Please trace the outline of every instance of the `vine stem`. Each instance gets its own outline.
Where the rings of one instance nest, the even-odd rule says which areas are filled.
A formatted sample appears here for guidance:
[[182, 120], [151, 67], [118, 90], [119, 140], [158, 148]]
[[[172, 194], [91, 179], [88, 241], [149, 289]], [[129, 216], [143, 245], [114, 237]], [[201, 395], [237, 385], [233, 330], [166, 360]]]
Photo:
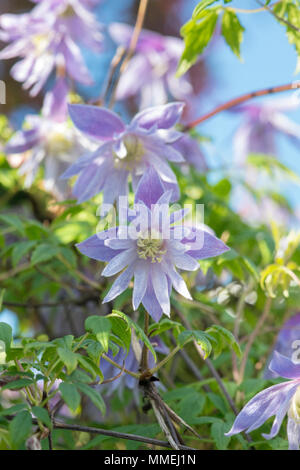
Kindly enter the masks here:
[[109, 103], [109, 107], [112, 107], [114, 105], [116, 92], [119, 81], [123, 72], [126, 70], [127, 66], [135, 51], [141, 31], [142, 30], [147, 8], [148, 4], [148, 0], [140, 0], [139, 8], [138, 10], [136, 22], [127, 53], [121, 65], [119, 70], [119, 74], [116, 79], [113, 88], [111, 96]]
[[170, 360], [181, 348], [181, 346], [176, 346], [171, 352], [170, 354], [169, 354], [160, 362], [154, 367], [151, 369], [150, 369], [149, 373], [152, 375], [156, 372]]
[[126, 369], [121, 366], [104, 354], [102, 354], [102, 358], [114, 366], [118, 368], [118, 369], [123, 371], [129, 375], [130, 375], [135, 378], [138, 379], [140, 378], [140, 374], [136, 373], [133, 372]]
[[193, 121], [189, 123], [182, 129], [184, 132], [189, 130], [195, 127], [205, 121], [221, 112], [229, 109], [237, 105], [247, 101], [253, 98], [286, 91], [300, 89], [300, 81], [291, 83], [272, 87], [263, 89], [256, 91], [244, 94], [236, 98], [230, 100], [218, 106], [211, 111], [207, 113]]
[[273, 299], [271, 297], [267, 297], [265, 304], [264, 310], [256, 325], [255, 329], [254, 329], [249, 337], [248, 341], [246, 345], [239, 372], [238, 384], [242, 383], [244, 377], [246, 365], [251, 348], [256, 338], [259, 334], [261, 330], [261, 329], [269, 315], [271, 308]]

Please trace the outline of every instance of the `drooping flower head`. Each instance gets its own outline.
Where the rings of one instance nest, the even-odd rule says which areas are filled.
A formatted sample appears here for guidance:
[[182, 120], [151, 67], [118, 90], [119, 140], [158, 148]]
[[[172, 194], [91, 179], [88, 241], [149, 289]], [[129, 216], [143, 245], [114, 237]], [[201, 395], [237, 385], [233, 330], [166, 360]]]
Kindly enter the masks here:
[[85, 45], [99, 51], [102, 44], [102, 37], [99, 25], [90, 11], [78, 0], [54, 0], [40, 2], [28, 13], [19, 15], [5, 14], [0, 17], [0, 38], [10, 44], [0, 52], [0, 59], [9, 59], [17, 57], [22, 57], [11, 69], [11, 74], [15, 80], [22, 82], [25, 89], [31, 89], [31, 96], [37, 95], [41, 90], [54, 70], [59, 71], [74, 80], [86, 84], [91, 84], [92, 80], [88, 70], [85, 65], [78, 43]]
[[298, 96], [294, 95], [286, 99], [277, 99], [257, 104], [244, 105], [236, 108], [232, 111], [242, 113], [245, 119], [235, 134], [234, 141], [235, 154], [238, 161], [244, 163], [248, 155], [253, 154], [264, 154], [274, 156], [277, 154], [277, 144], [276, 139], [278, 135], [284, 135], [294, 142], [299, 144], [300, 136], [300, 126], [287, 117], [284, 113], [293, 110], [298, 109], [300, 105], [300, 100]]
[[[136, 52], [129, 65], [121, 77], [117, 90], [116, 97], [120, 100], [139, 94], [141, 98], [141, 109], [166, 103], [169, 98], [186, 101], [193, 96], [193, 87], [186, 77], [177, 78], [175, 75], [178, 63], [184, 48], [183, 41], [177, 37], [164, 36], [152, 31], [142, 30], [136, 48]], [[131, 26], [120, 23], [112, 23], [109, 27], [109, 31], [111, 36], [116, 43], [128, 48], [132, 36], [133, 30]]]
[[12, 166], [19, 167], [19, 174], [26, 175], [25, 182], [25, 186], [28, 187], [33, 183], [39, 166], [43, 163], [45, 168], [44, 175], [44, 186], [47, 191], [51, 192], [59, 199], [66, 197], [67, 191], [67, 185], [58, 178], [61, 174], [85, 149], [85, 143], [77, 131], [67, 119], [66, 108], [67, 91], [64, 80], [59, 80], [54, 89], [45, 96], [44, 104], [40, 115], [27, 115], [24, 122], [27, 126], [14, 134], [5, 147], [5, 151]]
[[154, 320], [158, 321], [163, 313], [170, 316], [170, 295], [172, 287], [183, 296], [190, 299], [190, 294], [184, 281], [177, 269], [192, 271], [199, 269], [198, 260], [220, 255], [229, 249], [222, 241], [205, 231], [189, 226], [173, 225], [182, 219], [187, 212], [183, 209], [179, 210], [169, 215], [166, 210], [171, 198], [171, 191], [165, 192], [160, 179], [155, 171], [150, 168], [144, 175], [139, 184], [135, 196], [137, 216], [131, 216], [131, 222], [129, 226], [120, 226], [95, 235], [77, 245], [80, 252], [96, 260], [109, 262], [101, 274], [108, 277], [120, 273], [103, 301], [110, 302], [128, 288], [130, 281], [134, 276], [133, 299], [133, 307], [135, 311], [141, 302]]
[[277, 352], [275, 352], [269, 367], [276, 375], [290, 380], [270, 387], [259, 393], [251, 399], [237, 416], [231, 430], [225, 435], [230, 436], [245, 431], [250, 432], [258, 428], [271, 417], [275, 416], [270, 434], [262, 434], [267, 439], [272, 439], [277, 435], [286, 414], [288, 415], [287, 432], [290, 450], [298, 450], [300, 445], [300, 363], [296, 363]]

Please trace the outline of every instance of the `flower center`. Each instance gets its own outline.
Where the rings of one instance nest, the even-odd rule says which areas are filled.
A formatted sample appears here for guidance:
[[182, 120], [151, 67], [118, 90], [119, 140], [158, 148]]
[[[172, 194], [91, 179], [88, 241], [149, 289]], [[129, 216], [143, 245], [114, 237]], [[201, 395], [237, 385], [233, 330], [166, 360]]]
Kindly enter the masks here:
[[32, 37], [32, 43], [34, 47], [37, 54], [41, 54], [48, 48], [49, 42], [49, 35], [47, 34], [37, 34], [33, 36]]
[[154, 238], [147, 236], [145, 237], [140, 237], [137, 242], [137, 251], [139, 258], [144, 259], [150, 259], [152, 263], [161, 262], [165, 253], [166, 253], [166, 249], [164, 249], [164, 244], [162, 239], [158, 237]]
[[48, 136], [47, 140], [47, 144], [46, 144], [48, 152], [54, 154], [61, 154], [66, 153], [71, 150], [72, 145], [72, 141], [68, 138], [61, 132], [57, 132], [53, 131]]
[[114, 164], [115, 168], [128, 170], [129, 171], [133, 170], [136, 166], [141, 160], [144, 153], [144, 147], [142, 141], [137, 137], [133, 135], [128, 135], [123, 138], [124, 152], [124, 156], [117, 155], [116, 153], [113, 153], [114, 157]]
[[292, 399], [289, 411], [289, 415], [296, 423], [300, 424], [300, 386], [299, 386], [296, 391]]

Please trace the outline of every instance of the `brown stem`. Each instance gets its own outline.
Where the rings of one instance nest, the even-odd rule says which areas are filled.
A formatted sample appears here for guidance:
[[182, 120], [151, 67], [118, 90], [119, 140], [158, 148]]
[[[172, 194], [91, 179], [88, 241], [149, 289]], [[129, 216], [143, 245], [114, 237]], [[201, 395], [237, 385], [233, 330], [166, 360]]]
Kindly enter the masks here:
[[300, 81], [284, 85], [277, 86], [256, 91], [244, 94], [236, 98], [230, 100], [221, 105], [218, 106], [211, 111], [191, 122], [186, 125], [183, 129], [183, 131], [187, 131], [195, 127], [199, 124], [205, 121], [219, 113], [223, 111], [231, 108], [237, 105], [256, 97], [282, 92], [300, 88]]
[[116, 92], [118, 84], [122, 74], [126, 69], [129, 62], [133, 55], [137, 45], [138, 39], [142, 29], [143, 25], [148, 4], [148, 0], [140, 0], [139, 8], [138, 10], [136, 22], [127, 53], [122, 64], [120, 68], [118, 77], [116, 77], [111, 96], [109, 104], [109, 107], [112, 107], [114, 105]]
[[272, 299], [271, 297], [267, 297], [263, 313], [262, 314], [257, 323], [255, 328], [249, 337], [248, 341], [245, 348], [244, 353], [241, 364], [239, 374], [239, 379], [238, 383], [240, 384], [243, 380], [249, 354], [252, 346], [256, 338], [259, 334], [266, 320], [269, 315], [272, 304]]

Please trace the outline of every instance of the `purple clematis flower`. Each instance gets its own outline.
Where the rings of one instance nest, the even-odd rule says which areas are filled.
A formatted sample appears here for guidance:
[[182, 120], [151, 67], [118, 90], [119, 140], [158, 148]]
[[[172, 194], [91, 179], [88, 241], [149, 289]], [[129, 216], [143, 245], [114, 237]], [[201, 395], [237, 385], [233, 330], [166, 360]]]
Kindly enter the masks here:
[[[79, 251], [93, 259], [109, 262], [101, 274], [109, 277], [121, 272], [103, 301], [110, 302], [128, 288], [130, 281], [134, 276], [133, 299], [133, 309], [137, 310], [141, 302], [155, 321], [158, 321], [163, 313], [170, 316], [170, 295], [172, 287], [184, 297], [192, 299], [185, 283], [176, 268], [195, 272], [199, 267], [197, 260], [220, 255], [229, 249], [223, 242], [206, 231], [186, 226], [173, 224], [185, 216], [186, 210], [176, 211], [169, 216], [166, 212], [171, 196], [171, 191], [166, 192], [156, 172], [150, 168], [144, 175], [140, 182], [136, 192], [135, 200], [138, 213], [137, 217], [131, 217], [131, 226], [120, 226], [95, 235], [77, 245]], [[132, 227], [137, 229], [133, 237], [129, 231]]]
[[294, 95], [286, 99], [278, 99], [264, 102], [260, 104], [252, 104], [238, 107], [232, 111], [243, 113], [244, 117], [244, 121], [237, 131], [234, 138], [234, 146], [236, 158], [240, 162], [244, 163], [249, 154], [263, 154], [276, 156], [276, 139], [277, 135], [285, 135], [293, 142], [299, 145], [300, 137], [300, 125], [289, 119], [284, 113], [285, 112], [298, 109], [300, 105], [300, 100], [298, 96]]
[[[150, 106], [155, 106], [163, 104], [167, 102], [169, 97], [186, 101], [193, 96], [193, 87], [186, 77], [187, 76], [178, 78], [175, 76], [178, 63], [184, 48], [183, 41], [179, 38], [161, 35], [152, 31], [142, 30], [137, 45], [135, 54], [125, 72], [123, 73], [118, 86], [116, 95], [117, 99], [122, 100], [140, 94], [141, 100], [140, 106], [142, 109]], [[122, 45], [128, 47], [132, 36], [133, 28], [128, 25], [120, 23], [112, 23], [109, 27], [109, 31], [112, 38], [118, 45]]]
[[62, 172], [86, 149], [85, 145], [88, 145], [74, 128], [71, 123], [66, 120], [66, 90], [64, 80], [59, 80], [54, 89], [46, 95], [41, 115], [29, 115], [25, 117], [26, 128], [15, 133], [5, 147], [5, 151], [8, 155], [8, 159], [11, 165], [16, 167], [20, 166], [19, 171], [20, 175], [26, 175], [25, 182], [25, 186], [28, 187], [33, 183], [38, 169], [43, 161], [45, 167], [44, 180], [44, 185], [46, 190], [53, 193], [59, 199], [65, 198], [67, 191], [67, 186], [59, 178]]
[[[149, 108], [139, 113], [134, 117], [129, 125], [125, 125], [118, 115], [108, 109], [87, 105], [70, 105], [70, 115], [76, 127], [89, 137], [101, 142], [99, 148], [94, 152], [80, 159], [68, 169], [62, 177], [67, 178], [80, 173], [73, 190], [74, 196], [81, 202], [85, 201], [103, 191], [104, 203], [113, 203], [120, 196], [126, 196], [128, 191], [128, 180], [130, 175], [134, 192], [146, 169], [152, 167], [160, 177], [166, 189], [173, 189], [172, 201], [177, 200], [179, 196], [179, 191], [175, 174], [168, 165], [167, 161], [179, 163], [183, 162], [187, 151], [194, 143], [186, 144], [186, 136], [174, 130], [174, 125], [179, 121], [183, 107], [183, 103], [175, 102], [162, 106]], [[191, 155], [196, 155], [196, 150], [192, 149]]]
[[245, 431], [250, 432], [258, 428], [271, 417], [275, 415], [275, 417], [270, 434], [262, 434], [267, 439], [271, 439], [277, 435], [285, 415], [288, 414], [288, 418], [287, 431], [290, 450], [298, 450], [300, 445], [300, 363], [296, 364], [291, 360], [277, 352], [275, 352], [269, 367], [275, 373], [279, 376], [290, 380], [285, 382], [269, 387], [252, 398], [237, 416], [231, 430], [225, 435], [230, 436]]
[[[110, 349], [106, 355], [122, 367], [124, 365], [127, 370], [137, 373], [140, 366], [140, 358], [138, 353], [142, 351], [142, 343], [138, 342], [140, 351], [134, 351], [133, 347], [131, 346], [127, 355], [125, 350], [121, 348], [115, 357]], [[110, 395], [117, 389], [121, 395], [123, 390], [125, 388], [133, 389], [136, 388], [137, 380], [133, 377], [125, 373], [118, 378], [107, 385], [106, 386], [107, 394]], [[120, 372], [120, 370], [106, 361], [101, 359], [100, 364], [100, 368], [105, 379], [116, 377]], [[169, 353], [169, 349], [158, 336], [153, 336], [150, 340], [156, 352], [165, 355]], [[148, 357], [148, 364], [150, 369], [155, 366], [155, 361], [151, 352], [149, 350]]]
[[76, 81], [86, 84], [91, 84], [92, 80], [88, 70], [85, 65], [81, 52], [77, 44], [80, 43], [99, 51], [102, 44], [102, 37], [99, 25], [90, 11], [78, 0], [51, 0], [40, 2], [28, 13], [19, 15], [5, 14], [0, 17], [0, 40], [11, 43], [0, 52], [0, 59], [9, 59], [21, 56], [21, 60], [12, 67], [11, 74], [15, 80], [22, 82], [25, 89], [31, 89], [31, 96], [37, 95], [41, 90], [54, 70], [64, 74]]

